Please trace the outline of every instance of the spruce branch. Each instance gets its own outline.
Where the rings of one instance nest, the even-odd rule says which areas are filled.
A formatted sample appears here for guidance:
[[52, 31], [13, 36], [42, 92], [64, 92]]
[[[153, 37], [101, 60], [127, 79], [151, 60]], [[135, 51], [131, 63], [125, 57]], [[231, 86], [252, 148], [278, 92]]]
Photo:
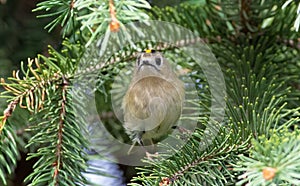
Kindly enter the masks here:
[[[136, 58], [137, 54], [141, 51], [145, 50], [146, 48], [150, 48], [154, 50], [162, 52], [173, 51], [182, 47], [190, 46], [196, 44], [200, 45], [206, 43], [203, 39], [199, 37], [187, 37], [186, 39], [180, 40], [174, 40], [174, 44], [156, 42], [154, 43], [150, 41], [149, 42], [145, 41], [136, 43], [134, 45], [130, 45], [120, 49], [113, 48], [117, 45], [115, 40], [112, 40], [105, 44], [107, 48], [108, 53], [104, 53], [104, 56], [99, 53], [98, 46], [92, 45], [87, 49], [81, 60], [81, 65], [76, 72], [75, 77], [81, 76], [85, 76], [91, 74], [95, 74], [95, 72], [104, 71], [111, 66], [117, 66], [122, 63], [127, 63], [125, 62], [131, 61]], [[133, 29], [132, 25], [128, 25], [127, 31]], [[102, 60], [99, 62], [99, 58]], [[159, 32], [155, 34], [160, 34]]]
[[16, 137], [13, 130], [10, 126], [5, 126], [2, 131], [0, 137], [0, 181], [3, 185], [7, 185], [7, 176], [13, 173], [14, 170], [16, 166], [18, 158], [20, 157], [16, 141]]
[[102, 36], [108, 38], [111, 32], [115, 32], [119, 30], [119, 27], [125, 28], [124, 24], [135, 21], [142, 20], [147, 20], [149, 19], [148, 15], [141, 9], [150, 9], [151, 7], [149, 3], [145, 0], [140, 0], [136, 1], [132, 0], [124, 1], [115, 1], [113, 4], [113, 1], [95, 0], [77, 0], [74, 5], [77, 10], [81, 11], [85, 10], [85, 14], [79, 16], [76, 20], [81, 22], [81, 31], [86, 29], [90, 32], [91, 36], [87, 42], [86, 46], [88, 46], [98, 38]]
[[[250, 158], [240, 154], [240, 160], [235, 170], [242, 173], [239, 177], [240, 181], [236, 185], [242, 185], [246, 184], [250, 186], [259, 185], [280, 185], [284, 184], [295, 185], [300, 185], [300, 171], [299, 173], [300, 165], [300, 134], [298, 128], [297, 128], [292, 132], [286, 127], [278, 131], [274, 130], [273, 135], [269, 138], [265, 136], [261, 136], [256, 140], [252, 140], [253, 147], [250, 151]], [[299, 122], [299, 117], [296, 121]]]
[[40, 148], [34, 153], [30, 153], [28, 159], [35, 157], [39, 157], [39, 161], [34, 166], [34, 171], [27, 177], [25, 181], [31, 181], [31, 185], [45, 184], [46, 185], [69, 185], [84, 184], [85, 180], [82, 174], [86, 168], [86, 155], [83, 149], [88, 147], [87, 140], [84, 135], [85, 125], [80, 117], [76, 117], [77, 110], [80, 106], [74, 106], [72, 102], [73, 100], [69, 80], [63, 77], [62, 81], [58, 88], [51, 93], [51, 99], [47, 101], [47, 105], [40, 113], [42, 117], [41, 121], [37, 121], [37, 124], [30, 129], [38, 132], [30, 139], [28, 146], [39, 144]]
[[[296, 13], [297, 15], [294, 25], [294, 27], [297, 33], [299, 31], [300, 25], [300, 2], [298, 2], [298, 5]], [[286, 2], [282, 5], [282, 9], [284, 9], [288, 6], [292, 6], [291, 4], [295, 3], [296, 5], [297, 1], [290, 0], [286, 0]]]
[[248, 27], [251, 25], [254, 25], [252, 24], [251, 24], [249, 18], [251, 17], [250, 12], [251, 10], [250, 5], [252, 0], [242, 0], [241, 3], [241, 9], [239, 15], [240, 13], [240, 18], [242, 26], [242, 32], [245, 33], [249, 32], [251, 28]]
[[40, 18], [55, 17], [52, 21], [45, 26], [45, 30], [47, 28], [50, 33], [55, 27], [59, 25], [62, 27], [64, 27], [63, 32], [63, 38], [69, 32], [73, 30], [74, 32], [75, 28], [75, 18], [77, 14], [77, 12], [75, 8], [74, 7], [75, 0], [70, 0], [66, 1], [62, 0], [46, 0], [37, 4], [37, 8], [33, 9], [33, 12], [40, 11], [44, 11], [46, 12], [43, 14], [36, 17]]
[[58, 123], [58, 131], [57, 133], [58, 137], [56, 151], [55, 156], [56, 154], [56, 159], [53, 165], [55, 168], [53, 176], [54, 181], [55, 179], [55, 184], [53, 185], [59, 185], [60, 180], [59, 179], [60, 170], [62, 166], [62, 161], [63, 155], [62, 157], [63, 148], [62, 150], [63, 141], [63, 137], [64, 121], [65, 123], [64, 119], [66, 116], [66, 110], [67, 98], [66, 100], [67, 93], [67, 89], [69, 85], [69, 82], [63, 76], [62, 89], [61, 107], [60, 114]]
[[[33, 59], [35, 60], [28, 59], [27, 70], [24, 70], [24, 63], [21, 64], [22, 68], [22, 73], [24, 76], [22, 79], [19, 75], [19, 71], [13, 73], [13, 77], [9, 78], [10, 82], [6, 84], [5, 79], [1, 78], [1, 85], [7, 90], [1, 94], [1, 98], [8, 98], [10, 102], [8, 106], [4, 112], [4, 114], [1, 118], [0, 129], [0, 133], [5, 125], [7, 119], [11, 116], [17, 105], [18, 105], [22, 108], [25, 108], [32, 112], [38, 112], [43, 106], [45, 99], [47, 95], [46, 87], [56, 83], [58, 81], [59, 77], [57, 73], [51, 73], [51, 71], [47, 72], [43, 71], [44, 66], [40, 64], [38, 59]], [[36, 69], [32, 69], [33, 61], [37, 67]], [[25, 105], [22, 103], [25, 102]]]
[[[140, 176], [134, 178], [133, 181], [142, 181], [143, 185], [185, 185], [196, 185], [200, 183], [211, 185], [223, 185], [226, 183], [234, 183], [234, 178], [232, 170], [232, 162], [235, 162], [237, 158], [237, 154], [248, 151], [249, 145], [249, 139], [245, 141], [240, 140], [234, 133], [228, 133], [227, 129], [220, 131], [218, 136], [211, 145], [204, 150], [200, 150], [206, 140], [200, 140], [203, 133], [200, 129], [194, 132], [189, 142], [178, 151], [173, 152], [175, 149], [168, 145], [162, 146], [170, 152], [167, 153], [173, 153], [174, 155], [168, 159], [164, 159], [164, 154], [161, 154], [160, 157], [154, 160], [145, 160], [149, 165], [149, 166], [138, 168], [141, 171], [137, 174]], [[138, 184], [132, 183], [131, 185], [140, 185]]]
[[[50, 165], [46, 163], [44, 168], [49, 168], [46, 172], [51, 174], [45, 174], [40, 177], [39, 164], [45, 159], [41, 158], [35, 166], [35, 171], [26, 181], [32, 180], [32, 184], [42, 183], [46, 180], [40, 178], [48, 175], [49, 180], [55, 178], [55, 182], [50, 182], [57, 186], [56, 182], [61, 184], [62, 175], [66, 176], [64, 168], [71, 162], [73, 169], [68, 171], [69, 175], [75, 177], [71, 182], [77, 179], [78, 184], [84, 180], [80, 173], [85, 170], [85, 162], [83, 148], [87, 148], [87, 144], [84, 137], [80, 136], [83, 131], [84, 122], [77, 121], [76, 127], [74, 121], [74, 114], [69, 114], [72, 110], [66, 106], [67, 96], [71, 95], [68, 90], [70, 85], [68, 80], [75, 71], [76, 63], [81, 55], [81, 46], [71, 44], [67, 41], [64, 41], [64, 47], [61, 53], [49, 47], [50, 58], [40, 55], [34, 60], [29, 59], [26, 67], [22, 62], [21, 70], [13, 73], [13, 77], [9, 78], [7, 82], [3, 78], [1, 84], [7, 90], [1, 94], [1, 98], [7, 98], [10, 102], [1, 119], [1, 146], [6, 153], [1, 154], [4, 160], [3, 165], [15, 164], [19, 152], [17, 151], [15, 133], [10, 128], [12, 123], [8, 123], [11, 125], [5, 125], [17, 106], [21, 109], [25, 109], [33, 113], [32, 120], [37, 122], [37, 126], [29, 125], [27, 131], [32, 131], [36, 133], [30, 140], [36, 143], [31, 143], [26, 147], [38, 146], [38, 151], [42, 154], [34, 153], [29, 157], [47, 157], [52, 160], [46, 159]], [[69, 162], [62, 161], [65, 157], [65, 143], [72, 146], [73, 152], [68, 154]], [[0, 175], [2, 181], [6, 174], [11, 173], [13, 166], [8, 166], [11, 168], [5, 171], [2, 167]], [[73, 122], [69, 131], [75, 130], [74, 132], [66, 135], [65, 128], [66, 122]], [[45, 150], [44, 145], [49, 144], [59, 143], [50, 151]], [[53, 139], [58, 139], [52, 142], [47, 135], [45, 135], [52, 131]], [[52, 123], [58, 120], [59, 125], [54, 129]], [[60, 111], [52, 107], [55, 102]], [[45, 123], [50, 124], [44, 129]], [[69, 100], [67, 105], [71, 105], [71, 100]], [[44, 121], [38, 121], [42, 117]], [[7, 139], [9, 139], [9, 145], [7, 145]], [[7, 131], [13, 132], [9, 135]], [[72, 137], [76, 135], [79, 139]], [[60, 99], [56, 96], [61, 95]], [[55, 129], [58, 129], [54, 135]], [[56, 152], [54, 156], [50, 155]], [[59, 88], [63, 85], [63, 89]], [[75, 155], [71, 154], [75, 151]]]

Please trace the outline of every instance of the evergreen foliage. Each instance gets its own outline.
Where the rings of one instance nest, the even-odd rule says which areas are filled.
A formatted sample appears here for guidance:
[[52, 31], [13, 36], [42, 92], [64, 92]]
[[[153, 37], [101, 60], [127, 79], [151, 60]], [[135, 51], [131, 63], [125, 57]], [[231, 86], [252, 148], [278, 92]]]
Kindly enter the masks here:
[[266, 136], [262, 136], [257, 140], [252, 140], [253, 147], [250, 151], [250, 158], [240, 154], [240, 159], [239, 168], [235, 168], [235, 170], [244, 172], [245, 173], [239, 176], [241, 180], [236, 185], [243, 185], [244, 183], [248, 183], [248, 185], [270, 185], [274, 184], [279, 185], [299, 185], [299, 144], [299, 132], [297, 129], [292, 132], [285, 127], [281, 130], [276, 131], [270, 138], [266, 138]]
[[[90, 140], [87, 129], [90, 125], [85, 118], [87, 115], [84, 104], [85, 98], [91, 94], [96, 94], [97, 107], [104, 124], [119, 141], [128, 142], [128, 137], [124, 132], [120, 122], [112, 112], [112, 100], [110, 96], [115, 76], [135, 59], [137, 52], [148, 47], [158, 48], [177, 65], [189, 70], [186, 76], [192, 79], [196, 86], [196, 92], [191, 92], [199, 97], [200, 101], [191, 100], [191, 109], [198, 112], [193, 116], [181, 116], [185, 119], [195, 120], [199, 123], [186, 142], [180, 137], [172, 135], [181, 148], [175, 148], [167, 144], [159, 144], [165, 152], [152, 159], [144, 159], [145, 166], [137, 168], [137, 175], [132, 178], [130, 185], [276, 185], [299, 185], [300, 173], [299, 160], [300, 148], [299, 144], [300, 102], [300, 36], [298, 32], [300, 20], [300, 1], [244, 0], [228, 0], [184, 1], [171, 7], [152, 6], [145, 0], [116, 1], [92, 0], [46, 0], [40, 2], [34, 10], [40, 13], [40, 17], [47, 17], [52, 20], [44, 27], [50, 31], [61, 25], [62, 45], [58, 51], [49, 45], [48, 56], [40, 55], [22, 64], [19, 71], [14, 71], [12, 76], [6, 80], [1, 79], [1, 84], [6, 90], [0, 94], [1, 99], [6, 99], [8, 104], [0, 120], [0, 184], [7, 185], [7, 179], [14, 171], [21, 151], [29, 152], [27, 159], [37, 158], [38, 160], [33, 166], [33, 172], [24, 180], [27, 185], [87, 185], [88, 182], [84, 176], [88, 166], [87, 161], [93, 157], [87, 154], [88, 150], [98, 150], [101, 154], [110, 150], [101, 145], [105, 144], [107, 137], [99, 131], [94, 139]], [[196, 66], [194, 60], [184, 54], [181, 48], [195, 42], [203, 41], [209, 46], [216, 57], [224, 75], [226, 87], [226, 99], [225, 117], [223, 121], [216, 121], [213, 125], [220, 127], [216, 138], [203, 140], [209, 126], [210, 108], [212, 100], [209, 83], [202, 69]], [[150, 19], [175, 23], [188, 29], [199, 35], [202, 40], [192, 38], [188, 35], [185, 40], [174, 46], [150, 42], [136, 42], [125, 32], [119, 33], [120, 29], [139, 29], [125, 24], [134, 21], [145, 22]], [[76, 90], [79, 85], [75, 83], [92, 84], [98, 85], [86, 94]], [[170, 34], [164, 29], [159, 32], [151, 29], [148, 33], [172, 39], [177, 37]], [[120, 49], [122, 42], [118, 40], [118, 34], [125, 38], [131, 44]], [[114, 95], [120, 100], [125, 87], [119, 86]], [[20, 114], [23, 109], [27, 116], [21, 122], [13, 119]], [[91, 174], [101, 174], [111, 176], [103, 172], [91, 171]], [[128, 81], [125, 74], [121, 82]]]

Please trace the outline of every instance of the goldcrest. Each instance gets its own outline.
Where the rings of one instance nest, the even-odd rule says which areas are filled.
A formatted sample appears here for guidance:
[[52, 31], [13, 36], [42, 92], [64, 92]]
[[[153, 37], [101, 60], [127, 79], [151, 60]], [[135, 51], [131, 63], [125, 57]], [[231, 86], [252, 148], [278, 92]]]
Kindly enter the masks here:
[[179, 79], [172, 69], [171, 66], [161, 53], [153, 50], [147, 50], [138, 55], [133, 75], [127, 91], [123, 99], [122, 106], [124, 114], [124, 127], [126, 132], [130, 137], [134, 143], [137, 143], [143, 146], [152, 144], [161, 140], [169, 134], [174, 127], [181, 114], [185, 94], [183, 82]]

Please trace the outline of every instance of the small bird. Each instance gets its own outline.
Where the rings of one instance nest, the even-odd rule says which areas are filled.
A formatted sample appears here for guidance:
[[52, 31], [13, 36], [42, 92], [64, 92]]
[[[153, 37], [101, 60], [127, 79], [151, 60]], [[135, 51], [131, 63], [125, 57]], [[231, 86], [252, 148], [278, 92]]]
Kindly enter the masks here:
[[123, 99], [122, 106], [124, 117], [124, 127], [126, 132], [132, 140], [134, 145], [137, 143], [142, 146], [155, 144], [152, 142], [157, 142], [165, 138], [169, 134], [170, 134], [181, 114], [185, 94], [183, 81], [181, 81], [173, 71], [167, 60], [163, 57], [161, 53], [154, 50], [146, 50], [138, 55], [132, 78], [127, 91]]

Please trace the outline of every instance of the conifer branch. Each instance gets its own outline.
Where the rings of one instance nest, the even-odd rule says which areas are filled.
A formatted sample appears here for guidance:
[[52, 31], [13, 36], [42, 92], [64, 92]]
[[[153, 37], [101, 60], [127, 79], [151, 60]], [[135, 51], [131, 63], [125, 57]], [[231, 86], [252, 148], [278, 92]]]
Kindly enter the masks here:
[[[286, 126], [282, 129], [277, 131], [276, 130], [272, 131], [273, 135], [269, 138], [265, 136], [261, 136], [256, 140], [252, 140], [253, 147], [250, 151], [250, 157], [246, 157], [245, 155], [240, 155], [240, 160], [234, 170], [240, 173], [238, 185], [242, 185], [246, 184], [250, 186], [263, 185], [269, 184], [282, 185], [300, 185], [300, 175], [299, 171], [300, 165], [300, 135], [299, 131], [297, 127], [293, 132], [290, 132]], [[299, 118], [295, 120], [299, 123]]]
[[[177, 180], [180, 179], [181, 175], [183, 178], [185, 173], [186, 174], [193, 170], [190, 169], [197, 168], [197, 166], [202, 166], [200, 165], [204, 162], [212, 161], [210, 160], [216, 159], [216, 157], [221, 157], [225, 154], [229, 154], [238, 149], [249, 148], [251, 147], [251, 144], [248, 144], [245, 147], [245, 144], [241, 145], [236, 144], [234, 147], [230, 147], [224, 146], [224, 149], [219, 149], [212, 154], [208, 154], [201, 157], [196, 158], [194, 161], [190, 162], [181, 168], [182, 169], [178, 171], [171, 175], [167, 177], [162, 178], [160, 185], [162, 185], [166, 182], [168, 182], [168, 184], [166, 185], [173, 183]], [[231, 166], [232, 165], [227, 165], [228, 169], [232, 169]], [[222, 169], [222, 166], [220, 166], [219, 169]]]
[[85, 163], [86, 159], [86, 155], [82, 147], [87, 147], [87, 140], [84, 135], [85, 133], [85, 126], [83, 121], [80, 117], [76, 117], [74, 113], [77, 113], [77, 106], [72, 105], [72, 94], [69, 80], [63, 75], [62, 80], [57, 89], [51, 91], [51, 99], [46, 101], [47, 105], [39, 112], [42, 116], [42, 121], [39, 121], [36, 125], [31, 127], [30, 130], [34, 131], [38, 130], [36, 134], [30, 139], [28, 146], [39, 145], [38, 152], [30, 153], [28, 159], [35, 157], [39, 157], [39, 161], [34, 166], [34, 171], [26, 179], [26, 181], [32, 180], [31, 186], [40, 183], [48, 185], [68, 185], [85, 184], [86, 181], [82, 175], [86, 168]]
[[65, 122], [64, 118], [66, 118], [66, 106], [67, 98], [66, 100], [67, 93], [67, 89], [69, 85], [69, 82], [65, 79], [64, 75], [63, 77], [62, 90], [61, 95], [62, 93], [61, 104], [61, 109], [58, 123], [58, 131], [57, 133], [58, 137], [56, 151], [56, 160], [53, 164], [53, 165], [55, 168], [53, 175], [53, 177], [55, 181], [55, 186], [58, 186], [60, 182], [59, 178], [60, 176], [58, 175], [62, 166], [63, 160], [62, 162], [63, 154], [63, 148], [62, 150], [63, 142], [63, 138], [64, 122]]
[[241, 2], [241, 6], [240, 13], [239, 11], [242, 27], [242, 32], [247, 33], [250, 31], [248, 27], [253, 24], [251, 24], [249, 19], [251, 17], [250, 15], [251, 11], [250, 5], [252, 0], [242, 0]]
[[[6, 83], [2, 77], [1, 80], [1, 84], [6, 90], [6, 92], [2, 93], [1, 97], [7, 97], [13, 100], [8, 104], [8, 107], [4, 110], [4, 114], [1, 118], [0, 129], [0, 134], [7, 120], [12, 114], [18, 103], [21, 108], [26, 108], [32, 112], [38, 112], [42, 108], [47, 95], [46, 88], [56, 83], [61, 77], [59, 77], [58, 73], [48, 74], [44, 74], [40, 72], [42, 72], [42, 68], [37, 59], [32, 60], [28, 58], [28, 70], [26, 71], [23, 70], [23, 74], [26, 76], [22, 80], [19, 76], [19, 71], [13, 73], [13, 77], [8, 79], [15, 83]], [[36, 69], [32, 69], [33, 60], [38, 68]], [[33, 75], [33, 78], [29, 78], [29, 74]], [[25, 105], [23, 105], [23, 101], [25, 101]]]

